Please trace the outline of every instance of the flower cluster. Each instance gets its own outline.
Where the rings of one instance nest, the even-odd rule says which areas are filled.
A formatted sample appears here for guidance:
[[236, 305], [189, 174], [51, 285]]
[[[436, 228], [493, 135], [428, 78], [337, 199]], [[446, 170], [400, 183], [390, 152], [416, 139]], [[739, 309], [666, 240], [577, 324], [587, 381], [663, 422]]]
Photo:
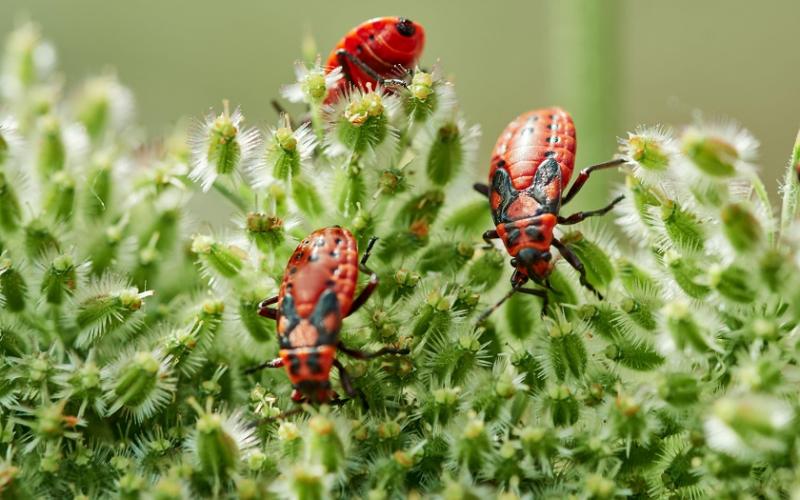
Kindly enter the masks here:
[[[757, 141], [737, 124], [700, 121], [685, 129], [639, 128], [620, 141], [625, 198], [605, 223], [557, 229], [560, 240], [586, 265], [586, 279], [605, 299], [587, 291], [571, 267], [558, 258], [550, 282], [550, 307], [542, 314], [540, 299], [517, 293], [479, 325], [478, 316], [508, 292], [508, 255], [480, 239], [492, 223], [486, 198], [468, 192], [480, 130], [461, 115], [452, 85], [437, 67], [409, 75], [407, 87], [348, 89], [329, 102], [329, 90], [340, 87], [341, 71], [326, 71], [313, 56], [296, 66], [297, 81], [281, 90], [284, 97], [307, 108], [300, 114], [279, 116], [272, 125], [252, 123], [227, 103], [156, 149], [135, 142], [132, 95], [110, 73], [94, 78], [66, 99], [53, 78], [55, 54], [34, 26], [24, 26], [9, 37], [0, 80], [0, 494], [4, 498], [80, 497], [169, 498], [395, 498], [436, 496], [441, 498], [790, 497], [800, 491], [797, 377], [800, 306], [799, 144], [795, 146], [783, 187], [781, 212], [774, 211], [755, 169]], [[367, 305], [345, 322], [340, 336], [349, 347], [371, 349], [388, 343], [408, 348], [411, 354], [366, 361], [341, 358], [364, 402], [348, 400], [339, 405], [296, 406], [284, 370], [246, 371], [278, 354], [275, 322], [257, 314], [260, 301], [277, 293], [285, 265], [296, 244], [314, 229], [336, 224], [352, 230], [362, 251], [372, 236], [380, 237], [369, 264], [380, 276], [380, 286]], [[215, 189], [236, 212], [231, 226], [219, 234], [191, 218], [188, 202]]]

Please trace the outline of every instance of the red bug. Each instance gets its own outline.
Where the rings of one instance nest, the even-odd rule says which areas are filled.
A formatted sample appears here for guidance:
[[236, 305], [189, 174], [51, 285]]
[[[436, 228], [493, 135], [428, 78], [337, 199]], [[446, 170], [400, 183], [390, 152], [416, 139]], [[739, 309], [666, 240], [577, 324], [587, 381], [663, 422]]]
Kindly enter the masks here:
[[[263, 368], [285, 367], [294, 389], [292, 399], [297, 402], [308, 400], [317, 403], [331, 402], [338, 398], [332, 389], [329, 378], [331, 369], [335, 367], [339, 372], [342, 385], [348, 396], [353, 397], [356, 392], [344, 367], [335, 357], [339, 351], [358, 359], [367, 359], [388, 354], [408, 354], [409, 350], [385, 347], [373, 353], [367, 353], [346, 347], [338, 338], [343, 319], [356, 311], [363, 305], [378, 286], [378, 276], [366, 266], [375, 238], [371, 239], [363, 256], [359, 262], [356, 240], [349, 231], [338, 226], [316, 230], [306, 237], [294, 251], [287, 265], [278, 295], [264, 300], [259, 307], [259, 314], [277, 321], [277, 330], [280, 350], [278, 358], [247, 370], [248, 374]], [[369, 282], [359, 294], [355, 296], [359, 270], [370, 275]], [[276, 308], [268, 307], [277, 303]]]
[[425, 40], [425, 33], [422, 26], [408, 19], [400, 17], [381, 17], [366, 21], [354, 28], [341, 39], [329, 55], [326, 65], [329, 71], [341, 66], [344, 77], [340, 82], [338, 89], [332, 90], [327, 99], [328, 102], [335, 100], [336, 96], [346, 85], [351, 84], [364, 89], [369, 85], [374, 89], [377, 84], [406, 85], [403, 80], [393, 78], [398, 72], [398, 68], [414, 69], [421, 55]]
[[541, 297], [546, 303], [547, 295], [545, 289], [523, 288], [524, 284], [530, 280], [550, 289], [548, 279], [554, 265], [550, 250], [552, 245], [579, 272], [581, 284], [600, 296], [587, 280], [584, 266], [575, 254], [553, 235], [557, 224], [568, 225], [577, 223], [590, 216], [603, 215], [624, 198], [620, 196], [605, 207], [597, 210], [576, 213], [567, 217], [558, 215], [562, 206], [570, 201], [580, 190], [593, 171], [613, 167], [624, 163], [625, 159], [617, 159], [588, 167], [582, 170], [568, 192], [563, 193], [572, 176], [576, 146], [575, 128], [571, 116], [565, 111], [556, 107], [531, 111], [519, 116], [507, 126], [498, 139], [493, 150], [489, 175], [489, 185], [476, 184], [475, 189], [489, 198], [495, 229], [484, 232], [483, 239], [491, 246], [491, 239], [501, 239], [512, 258], [511, 263], [515, 270], [511, 278], [512, 290], [492, 308], [479, 317], [481, 321], [515, 292], [520, 292]]

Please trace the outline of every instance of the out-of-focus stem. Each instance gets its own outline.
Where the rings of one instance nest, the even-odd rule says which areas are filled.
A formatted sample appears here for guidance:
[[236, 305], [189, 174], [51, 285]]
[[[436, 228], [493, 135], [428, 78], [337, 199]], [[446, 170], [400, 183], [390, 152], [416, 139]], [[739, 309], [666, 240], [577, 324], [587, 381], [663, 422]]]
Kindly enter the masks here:
[[[623, 10], [619, 0], [596, 1], [592, 0], [562, 0], [548, 3], [552, 44], [547, 52], [552, 56], [549, 70], [551, 94], [555, 99], [554, 103], [562, 106], [573, 115], [578, 133], [578, 166], [593, 164], [608, 160], [615, 151], [621, 109], [620, 46], [619, 20]], [[604, 182], [595, 181], [589, 189], [596, 194], [605, 191]], [[593, 198], [584, 194], [583, 199]]]

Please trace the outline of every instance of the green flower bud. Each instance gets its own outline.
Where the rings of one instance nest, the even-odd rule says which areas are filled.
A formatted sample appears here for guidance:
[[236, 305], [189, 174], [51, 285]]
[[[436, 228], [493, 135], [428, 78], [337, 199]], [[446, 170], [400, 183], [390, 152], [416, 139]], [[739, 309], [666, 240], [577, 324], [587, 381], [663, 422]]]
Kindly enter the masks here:
[[673, 302], [668, 304], [662, 309], [662, 313], [665, 317], [667, 329], [671, 335], [676, 344], [679, 349], [690, 347], [701, 353], [717, 349], [712, 340], [708, 338], [706, 334], [697, 323], [690, 312], [688, 305], [682, 302]]
[[459, 462], [464, 464], [472, 471], [478, 470], [484, 462], [491, 445], [485, 427], [484, 421], [477, 417], [471, 416], [464, 426], [457, 445]]
[[599, 474], [591, 474], [586, 477], [585, 489], [588, 494], [588, 498], [593, 499], [608, 499], [616, 497], [616, 486], [613, 480], [606, 478]]
[[451, 323], [451, 304], [448, 298], [443, 296], [437, 291], [432, 291], [428, 296], [426, 303], [422, 304], [416, 316], [416, 320], [412, 327], [412, 336], [418, 339], [433, 333], [439, 333], [445, 331]]
[[377, 429], [378, 437], [382, 440], [389, 440], [397, 438], [402, 433], [402, 428], [398, 422], [394, 421], [387, 421], [379, 424]]
[[550, 331], [549, 359], [559, 381], [564, 379], [568, 370], [577, 379], [581, 378], [585, 370], [588, 358], [586, 348], [582, 339], [575, 333], [571, 331], [571, 326], [568, 328], [563, 328], [559, 326], [553, 326]]
[[308, 97], [311, 102], [320, 102], [326, 97], [327, 93], [325, 78], [324, 73], [310, 70], [301, 83], [302, 92]]
[[110, 111], [110, 105], [109, 98], [106, 87], [101, 79], [96, 79], [87, 83], [77, 107], [78, 108], [76, 114], [78, 119], [84, 126], [92, 139], [97, 139], [105, 129], [108, 122]]
[[548, 403], [553, 424], [557, 426], [566, 426], [574, 424], [578, 420], [580, 409], [579, 404], [569, 388], [564, 385], [552, 387], [548, 392]]
[[410, 271], [406, 269], [400, 268], [395, 273], [393, 277], [396, 286], [394, 292], [394, 300], [396, 301], [408, 296], [411, 295], [419, 282], [421, 278], [420, 274], [414, 271]]
[[711, 287], [715, 289], [723, 296], [733, 301], [743, 303], [750, 303], [755, 299], [756, 291], [752, 285], [752, 278], [751, 273], [740, 267], [733, 265], [729, 266], [724, 269], [717, 265], [713, 265], [709, 270], [709, 280]]
[[[140, 292], [135, 288], [113, 288], [109, 285], [108, 289], [86, 298], [78, 303], [77, 310], [76, 322], [81, 332], [76, 341], [76, 345], [80, 347], [88, 347], [112, 332], [130, 323], [136, 324], [131, 319], [136, 312], [140, 310], [143, 304], [143, 299], [150, 296], [152, 292]], [[106, 284], [101, 282], [101, 286]]]
[[634, 135], [630, 135], [627, 141], [628, 148], [631, 158], [639, 166], [647, 170], [656, 171], [662, 171], [666, 170], [670, 162], [670, 158], [668, 153], [665, 149], [662, 141], [658, 140], [658, 138], [648, 134], [638, 134]]
[[329, 497], [328, 487], [325, 480], [325, 469], [319, 466], [295, 465], [291, 470], [289, 474], [289, 483], [292, 495], [290, 496], [299, 500], [322, 500]]
[[672, 242], [679, 251], [685, 252], [696, 253], [703, 250], [705, 243], [705, 236], [702, 228], [695, 215], [685, 210], [675, 202], [671, 201], [667, 201], [662, 207], [661, 217], [667, 234]]
[[623, 436], [627, 439], [632, 440], [639, 440], [645, 437], [647, 430], [647, 412], [642, 409], [641, 403], [629, 395], [619, 394], [617, 397], [613, 406], [611, 416], [612, 424], [615, 428], [617, 435]]
[[744, 204], [730, 204], [723, 208], [721, 214], [721, 219], [723, 223], [723, 230], [725, 235], [733, 247], [738, 250], [744, 252], [750, 251], [757, 247], [761, 241], [762, 235], [762, 228], [759, 222]]
[[87, 187], [85, 193], [85, 205], [87, 214], [92, 218], [100, 218], [110, 207], [113, 182], [112, 175], [112, 165], [111, 158], [107, 155], [98, 155], [92, 162], [87, 177]]
[[443, 273], [456, 272], [463, 268], [466, 263], [471, 259], [474, 253], [474, 249], [469, 242], [445, 242], [430, 246], [422, 255], [418, 262], [418, 267], [421, 272], [425, 273], [434, 271]]
[[235, 140], [239, 131], [230, 117], [227, 113], [222, 113], [210, 124], [206, 158], [209, 164], [213, 165], [219, 174], [231, 174], [235, 169], [241, 156], [241, 150], [238, 142]]
[[782, 368], [780, 364], [770, 359], [760, 359], [744, 365], [739, 368], [736, 373], [736, 379], [746, 388], [753, 391], [764, 392], [769, 392], [783, 382]]
[[298, 149], [298, 142], [292, 130], [287, 127], [282, 127], [274, 131], [270, 140], [267, 145], [266, 155], [268, 164], [273, 166], [272, 175], [277, 179], [285, 180], [292, 179], [300, 173], [301, 159], [301, 155]]
[[72, 430], [78, 425], [79, 421], [78, 417], [66, 415], [64, 411], [65, 410], [66, 400], [58, 403], [43, 405], [37, 408], [35, 412], [36, 421], [32, 429], [39, 438], [46, 440], [51, 440], [61, 438], [67, 431]]
[[147, 480], [140, 475], [131, 472], [121, 476], [118, 483], [119, 493], [119, 497], [122, 499], [136, 499], [140, 497], [140, 493], [146, 488]]
[[512, 359], [513, 366], [525, 377], [523, 381], [531, 392], [543, 388], [546, 381], [546, 376], [538, 359], [529, 352], [518, 352]]
[[246, 229], [248, 237], [262, 252], [267, 253], [273, 252], [277, 248], [285, 241], [285, 232], [283, 220], [275, 216], [270, 216], [262, 212], [249, 212], [246, 217]]
[[621, 309], [638, 325], [644, 329], [652, 332], [656, 330], [657, 324], [653, 309], [648, 305], [630, 298], [625, 298], [620, 304]]
[[53, 116], [46, 116], [40, 120], [40, 136], [38, 146], [38, 151], [37, 164], [39, 172], [43, 179], [48, 179], [50, 175], [64, 168], [66, 160], [66, 150], [63, 142], [61, 128], [59, 121]]
[[608, 255], [597, 245], [593, 242], [585, 238], [581, 232], [577, 231], [573, 231], [562, 236], [561, 240], [572, 252], [576, 254], [586, 269], [587, 280], [596, 287], [602, 288], [606, 287], [610, 283], [614, 276], [614, 267]]
[[239, 318], [246, 329], [253, 339], [259, 342], [267, 342], [275, 338], [275, 321], [262, 316], [258, 313], [259, 309], [259, 304], [269, 295], [266, 287], [253, 286], [241, 293], [239, 303]]
[[433, 78], [431, 74], [423, 71], [418, 71], [413, 76], [411, 85], [409, 86], [409, 90], [414, 99], [421, 101], [425, 101], [433, 92]]
[[[774, 397], [750, 394], [738, 397], [728, 397], [718, 400], [713, 407], [713, 415], [732, 430], [750, 446], [759, 447], [765, 446], [778, 451], [784, 449], [787, 443], [780, 437], [793, 420], [794, 413], [791, 407], [784, 401]], [[775, 438], [775, 440], [764, 442], [760, 438]]]
[[700, 390], [697, 378], [695, 375], [688, 373], [668, 373], [663, 377], [659, 383], [658, 390], [659, 396], [667, 402], [676, 406], [686, 406], [694, 403], [699, 399]]
[[407, 177], [403, 171], [397, 168], [392, 167], [383, 171], [379, 177], [378, 184], [381, 194], [392, 196], [406, 191], [408, 187]]
[[701, 299], [710, 293], [710, 288], [697, 280], [704, 275], [702, 270], [696, 265], [694, 261], [679, 255], [673, 252], [669, 252], [665, 257], [665, 262], [675, 281], [684, 292], [692, 298]]
[[3, 257], [0, 261], [0, 288], [5, 300], [5, 308], [13, 312], [19, 312], [25, 309], [27, 294], [27, 285], [22, 275], [13, 265], [11, 260]]
[[390, 129], [387, 116], [384, 112], [383, 99], [379, 94], [372, 92], [363, 95], [353, 92], [353, 99], [346, 106], [342, 118], [337, 124], [335, 133], [338, 139], [347, 150], [356, 155], [362, 155], [372, 150], [385, 141], [390, 136]]
[[458, 123], [450, 122], [439, 127], [436, 133], [426, 157], [426, 170], [428, 177], [434, 184], [442, 186], [448, 183], [463, 165], [465, 156], [464, 145], [461, 139], [463, 134]]
[[329, 472], [335, 472], [342, 464], [345, 457], [342, 443], [336, 432], [332, 421], [323, 416], [315, 416], [309, 420], [309, 427], [312, 431], [311, 436], [311, 447], [316, 457], [318, 457], [325, 470]]
[[443, 191], [439, 190], [430, 190], [419, 195], [408, 201], [399, 211], [397, 222], [404, 227], [410, 226], [414, 223], [425, 222], [428, 226], [435, 221], [442, 206], [445, 200], [445, 195]]
[[45, 271], [42, 281], [41, 290], [45, 296], [48, 303], [55, 304], [61, 304], [65, 296], [72, 294], [77, 286], [77, 275], [75, 266], [72, 257], [67, 254], [62, 254], [54, 259]]
[[468, 279], [470, 284], [480, 290], [487, 290], [492, 288], [501, 278], [504, 269], [505, 257], [501, 251], [494, 248], [483, 252], [471, 264], [468, 271]]
[[628, 292], [635, 297], [659, 297], [662, 293], [662, 289], [659, 283], [648, 273], [626, 258], [622, 257], [617, 260], [617, 270], [620, 281]]
[[29, 222], [25, 229], [25, 245], [28, 257], [34, 260], [38, 260], [43, 256], [49, 252], [60, 252], [60, 246], [59, 242], [51, 228], [40, 218], [35, 218]]
[[626, 184], [635, 208], [639, 216], [640, 221], [646, 226], [650, 228], [654, 227], [651, 211], [652, 207], [659, 207], [661, 204], [660, 198], [655, 193], [652, 188], [647, 187], [638, 179], [632, 175], [626, 176]]
[[459, 287], [457, 292], [456, 299], [453, 304], [453, 309], [456, 311], [465, 311], [469, 312], [473, 311], [479, 302], [480, 298], [480, 294], [473, 292], [469, 287]]
[[736, 173], [736, 163], [739, 158], [737, 149], [732, 145], [717, 137], [704, 137], [691, 134], [683, 137], [683, 144], [682, 148], [683, 152], [694, 164], [699, 169], [703, 172], [714, 177], [730, 177]]
[[21, 217], [21, 208], [18, 197], [13, 185], [9, 181], [5, 173], [0, 171], [0, 227], [8, 231], [14, 231], [19, 225]]
[[653, 346], [647, 342], [640, 339], [624, 337], [620, 337], [605, 349], [605, 353], [606, 357], [628, 368], [639, 371], [650, 371], [664, 363], [665, 358], [658, 353]]
[[232, 245], [225, 245], [215, 241], [212, 237], [205, 235], [195, 235], [193, 239], [191, 249], [206, 266], [227, 278], [232, 278], [238, 275], [244, 266], [244, 260], [247, 256], [244, 251]]

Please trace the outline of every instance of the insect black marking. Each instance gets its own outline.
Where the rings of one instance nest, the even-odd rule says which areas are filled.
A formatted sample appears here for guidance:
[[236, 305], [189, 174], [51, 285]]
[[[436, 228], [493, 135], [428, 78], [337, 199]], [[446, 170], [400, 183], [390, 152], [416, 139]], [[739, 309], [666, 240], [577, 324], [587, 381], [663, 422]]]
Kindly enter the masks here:
[[498, 168], [502, 168], [506, 166], [506, 161], [502, 159], [501, 159], [497, 162], [496, 167]]
[[560, 139], [558, 136], [551, 136], [547, 138], [547, 142], [552, 143], [558, 143]]
[[552, 157], [556, 156], [557, 153], [554, 151], [549, 151], [545, 152], [545, 157], [549, 158]]
[[292, 375], [298, 375], [301, 367], [301, 363], [299, 357], [295, 355], [290, 355], [289, 358], [290, 362], [289, 366], [289, 370]]
[[[552, 158], [549, 158], [540, 164], [536, 171], [533, 183], [530, 189], [534, 198], [539, 202], [544, 212], [557, 213], [560, 206], [560, 185], [561, 181], [560, 177], [561, 173], [560, 167], [558, 162]], [[548, 188], [553, 182], [559, 182], [558, 191], [552, 199], [550, 195]]]
[[[328, 331], [323, 320], [330, 314], [335, 314], [336, 318], [340, 320], [340, 305], [337, 296], [332, 288], [332, 284], [320, 296], [313, 312], [309, 319], [310, 323], [315, 327], [319, 335], [316, 345], [331, 345], [336, 343], [338, 335], [338, 331]], [[330, 284], [334, 282], [329, 280]]]
[[555, 123], [552, 123], [548, 125], [548, 128], [551, 130], [558, 130], [559, 128], [559, 124]]
[[519, 229], [517, 228], [514, 229], [507, 233], [507, 237], [508, 243], [513, 245], [519, 238], [521, 233]]
[[308, 355], [306, 359], [306, 364], [311, 371], [311, 372], [316, 374], [321, 373], [322, 369], [319, 360], [319, 353], [315, 351], [311, 351]]
[[493, 215], [494, 221], [496, 225], [502, 222], [509, 222], [510, 220], [506, 214], [508, 207], [518, 198], [519, 192], [513, 186], [509, 175], [507, 171], [502, 169], [497, 169], [494, 174], [492, 182], [492, 189], [500, 195], [500, 205]]
[[540, 241], [544, 239], [544, 236], [536, 225], [530, 225], [525, 228], [525, 234], [537, 241]]
[[[291, 294], [286, 293], [283, 298], [281, 305], [280, 312], [281, 316], [287, 320], [287, 324], [286, 327], [280, 336], [281, 347], [291, 347], [288, 337], [291, 332], [300, 323], [300, 318], [297, 312], [293, 297]], [[284, 340], [288, 344], [284, 346]]]
[[314, 245], [314, 246], [318, 247], [322, 247], [325, 246], [325, 238], [323, 237], [319, 237], [315, 240]]

